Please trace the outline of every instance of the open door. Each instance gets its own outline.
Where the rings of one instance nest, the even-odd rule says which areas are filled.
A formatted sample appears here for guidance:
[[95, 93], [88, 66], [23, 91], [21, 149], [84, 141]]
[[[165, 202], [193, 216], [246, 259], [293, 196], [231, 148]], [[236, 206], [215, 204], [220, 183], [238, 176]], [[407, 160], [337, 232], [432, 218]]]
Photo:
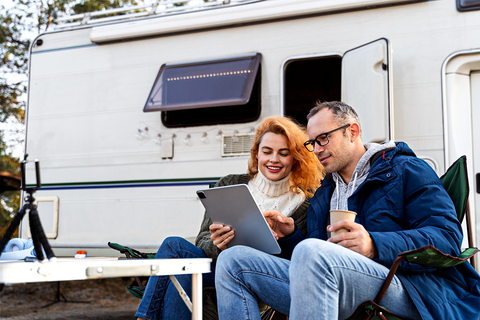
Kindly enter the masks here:
[[[477, 226], [480, 220], [480, 128], [476, 125], [480, 119], [480, 70], [471, 70], [470, 75], [471, 109], [472, 115], [471, 123], [472, 129], [472, 137], [473, 157], [471, 162], [473, 166], [473, 181], [470, 182], [470, 186], [475, 188], [470, 188], [471, 192], [470, 197], [470, 208], [474, 207], [474, 212], [470, 216], [472, 220], [472, 227], [477, 230], [479, 229], [474, 227]], [[480, 242], [480, 233], [477, 231], [474, 235], [474, 241], [472, 246], [477, 246]], [[476, 257], [477, 267], [478, 271], [480, 268], [479, 264], [480, 262], [478, 257]]]
[[361, 123], [363, 143], [382, 142], [394, 139], [393, 134], [393, 96], [391, 76], [391, 59], [390, 46], [387, 39], [383, 38], [350, 50], [345, 53], [342, 62], [342, 85], [341, 90], [342, 101], [353, 107], [359, 115]]

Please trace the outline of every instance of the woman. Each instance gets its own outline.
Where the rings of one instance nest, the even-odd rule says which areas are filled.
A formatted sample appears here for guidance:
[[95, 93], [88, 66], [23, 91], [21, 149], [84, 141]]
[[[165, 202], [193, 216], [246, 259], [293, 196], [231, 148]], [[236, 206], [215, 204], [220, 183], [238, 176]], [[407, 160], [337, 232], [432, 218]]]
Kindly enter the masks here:
[[[306, 234], [306, 215], [309, 204], [308, 200], [320, 185], [324, 172], [323, 168], [315, 156], [304, 148], [303, 144], [308, 138], [304, 130], [287, 117], [273, 116], [265, 119], [257, 129], [248, 166], [248, 174], [238, 174], [228, 175], [219, 180], [215, 186], [222, 186], [238, 184], [247, 184], [262, 211], [271, 210], [278, 210], [286, 216], [292, 217], [302, 232]], [[182, 238], [176, 237], [170, 237], [164, 240], [157, 253], [155, 258], [212, 258], [212, 272], [203, 275], [203, 281], [204, 287], [214, 287], [214, 279], [215, 261], [219, 253], [227, 248], [228, 244], [234, 236], [234, 231], [228, 226], [213, 223], [206, 212], [200, 230], [196, 239], [195, 246]], [[137, 319], [191, 319], [191, 314], [167, 276], [156, 276], [149, 279], [143, 298], [136, 314]], [[176, 276], [178, 280], [189, 296], [191, 288], [191, 275]]]

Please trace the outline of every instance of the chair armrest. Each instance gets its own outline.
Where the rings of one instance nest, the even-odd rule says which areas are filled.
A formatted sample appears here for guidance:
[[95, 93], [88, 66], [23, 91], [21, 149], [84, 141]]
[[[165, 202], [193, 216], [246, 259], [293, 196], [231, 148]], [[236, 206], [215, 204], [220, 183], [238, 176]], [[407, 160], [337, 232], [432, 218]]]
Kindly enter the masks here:
[[458, 265], [464, 262], [480, 251], [479, 249], [475, 248], [468, 248], [457, 257], [447, 254], [445, 254], [433, 246], [431, 245], [427, 245], [418, 249], [409, 251], [403, 252], [398, 255], [400, 257], [404, 257], [408, 262], [412, 263], [416, 263], [426, 267], [446, 268]]
[[386, 279], [382, 287], [374, 300], [375, 303], [379, 304], [383, 298], [400, 264], [404, 259], [411, 263], [416, 263], [426, 267], [445, 268], [458, 265], [464, 262], [480, 251], [478, 248], [470, 248], [461, 253], [459, 257], [452, 256], [443, 253], [432, 245], [427, 245], [417, 249], [399, 253], [391, 267]]

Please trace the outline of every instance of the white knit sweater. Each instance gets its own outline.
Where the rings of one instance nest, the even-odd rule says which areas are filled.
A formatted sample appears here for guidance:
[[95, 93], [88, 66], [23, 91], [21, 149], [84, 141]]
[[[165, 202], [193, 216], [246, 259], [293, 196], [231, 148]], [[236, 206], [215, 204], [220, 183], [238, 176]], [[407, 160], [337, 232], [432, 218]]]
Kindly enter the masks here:
[[289, 191], [290, 185], [290, 179], [291, 173], [283, 179], [276, 181], [269, 180], [259, 170], [257, 175], [247, 183], [250, 189], [254, 198], [262, 211], [271, 210], [277, 210], [286, 216], [290, 216], [305, 200], [305, 196], [304, 192], [296, 193]]

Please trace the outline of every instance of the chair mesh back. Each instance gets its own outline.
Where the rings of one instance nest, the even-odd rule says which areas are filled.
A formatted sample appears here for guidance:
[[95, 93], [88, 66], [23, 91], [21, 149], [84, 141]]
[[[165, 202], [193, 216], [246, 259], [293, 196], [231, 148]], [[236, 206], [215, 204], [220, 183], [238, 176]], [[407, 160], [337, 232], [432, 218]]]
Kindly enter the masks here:
[[467, 205], [469, 190], [468, 178], [467, 173], [466, 156], [462, 156], [450, 166], [450, 167], [440, 179], [449, 195], [454, 203], [457, 215], [459, 221], [462, 222], [467, 208]]

